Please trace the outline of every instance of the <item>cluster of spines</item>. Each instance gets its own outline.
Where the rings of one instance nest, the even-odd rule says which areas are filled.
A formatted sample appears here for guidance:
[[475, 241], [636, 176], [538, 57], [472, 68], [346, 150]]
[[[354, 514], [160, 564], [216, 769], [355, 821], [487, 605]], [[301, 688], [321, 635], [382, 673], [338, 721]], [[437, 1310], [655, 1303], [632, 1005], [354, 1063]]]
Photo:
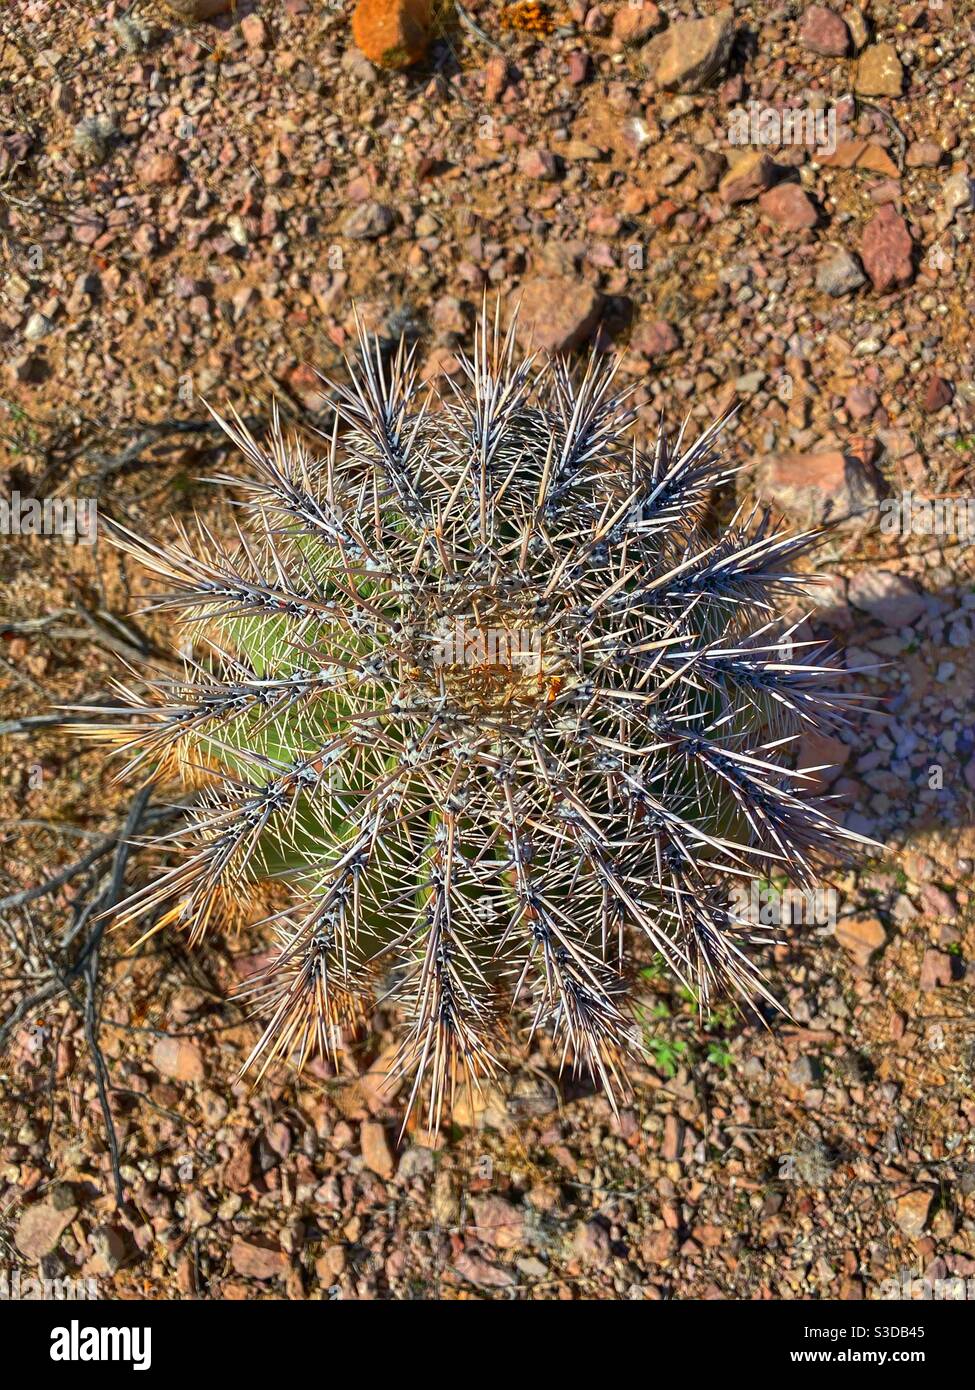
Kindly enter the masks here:
[[[383, 983], [411, 1016], [401, 1061], [432, 1081], [431, 1118], [438, 1120], [455, 1079], [494, 1073], [504, 1048], [501, 999], [531, 1003], [531, 1029], [549, 1029], [562, 1062], [588, 1066], [612, 1092], [626, 1081], [621, 1055], [635, 1040], [625, 1004], [634, 935], [642, 935], [704, 1003], [718, 987], [768, 996], [748, 949], [768, 935], [730, 910], [728, 880], [779, 872], [810, 887], [821, 864], [854, 847], [858, 837], [835, 822], [787, 762], [798, 732], [842, 724], [858, 700], [834, 687], [839, 668], [780, 615], [808, 582], [792, 565], [816, 537], [784, 535], [753, 511], [711, 534], [704, 523], [713, 493], [737, 471], [717, 453], [718, 423], [686, 443], [686, 425], [671, 444], [662, 429], [648, 451], [639, 448], [613, 363], [593, 358], [578, 381], [563, 363], [516, 358], [515, 336], [484, 319], [446, 399], [420, 391], [413, 357], [402, 347], [391, 362], [366, 338], [344, 384], [331, 383], [337, 414], [320, 459], [284, 436], [276, 417], [267, 447], [236, 420], [223, 424], [252, 467], [242, 486], [247, 514], [226, 551], [202, 525], [164, 552], [118, 527], [116, 539], [164, 584], [150, 604], [176, 614], [181, 642], [196, 643], [179, 678], [151, 676], [140, 691], [119, 685], [124, 768], [203, 782], [202, 800], [178, 836], [186, 857], [123, 905], [123, 922], [177, 923], [198, 939], [254, 879], [277, 879], [294, 900], [273, 922], [277, 956], [249, 989], [266, 1025], [248, 1065], [332, 1051]], [[539, 671], [445, 669], [430, 658], [452, 622], [531, 625], [540, 651]]]

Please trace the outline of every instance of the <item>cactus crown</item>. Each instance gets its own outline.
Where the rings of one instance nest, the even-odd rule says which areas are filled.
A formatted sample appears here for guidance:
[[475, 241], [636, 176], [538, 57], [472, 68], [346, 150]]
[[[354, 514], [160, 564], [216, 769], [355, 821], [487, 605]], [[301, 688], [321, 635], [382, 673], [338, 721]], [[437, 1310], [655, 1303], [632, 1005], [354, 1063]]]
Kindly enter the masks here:
[[842, 722], [853, 697], [834, 692], [829, 657], [802, 650], [781, 610], [807, 581], [789, 566], [814, 534], [783, 535], [753, 511], [711, 535], [706, 525], [710, 494], [736, 472], [716, 452], [718, 427], [639, 448], [613, 363], [594, 358], [576, 379], [563, 362], [517, 357], [514, 334], [481, 316], [473, 355], [444, 396], [420, 389], [413, 357], [402, 345], [391, 361], [363, 335], [346, 384], [334, 384], [335, 426], [319, 459], [275, 424], [266, 448], [236, 419], [223, 425], [250, 462], [245, 509], [232, 544], [223, 548], [202, 523], [166, 551], [118, 527], [115, 539], [162, 582], [151, 605], [173, 612], [185, 670], [177, 679], [154, 677], [113, 710], [126, 766], [203, 787], [180, 841], [181, 860], [123, 904], [121, 920], [176, 924], [197, 940], [262, 877], [285, 884], [288, 906], [269, 920], [276, 938], [274, 960], [247, 988], [267, 1025], [246, 1066], [333, 1050], [339, 1030], [354, 1025], [378, 983], [386, 986], [408, 1015], [400, 1062], [416, 1074], [411, 1104], [428, 1076], [433, 1124], [459, 1075], [475, 1079], [498, 1068], [506, 997], [531, 1006], [531, 1029], [547, 1028], [561, 1060], [589, 1067], [611, 1092], [626, 1079], [621, 1057], [635, 1037], [624, 1003], [635, 938], [643, 937], [703, 1002], [723, 985], [751, 997], [766, 992], [746, 949], [765, 934], [729, 908], [728, 882], [780, 873], [808, 885], [818, 864], [859, 838], [832, 821], [784, 756], [799, 732]]

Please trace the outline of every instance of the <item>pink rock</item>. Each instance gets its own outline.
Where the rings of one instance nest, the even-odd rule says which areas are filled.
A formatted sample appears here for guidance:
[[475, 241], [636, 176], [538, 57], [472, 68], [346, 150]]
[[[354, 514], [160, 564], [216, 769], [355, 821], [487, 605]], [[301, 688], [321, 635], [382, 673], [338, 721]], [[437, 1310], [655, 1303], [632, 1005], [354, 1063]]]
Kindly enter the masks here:
[[677, 21], [668, 29], [655, 76], [658, 86], [666, 90], [674, 89], [686, 93], [698, 91], [719, 77], [726, 67], [734, 41], [734, 10], [726, 9], [703, 18]]
[[180, 167], [177, 157], [169, 152], [162, 152], [147, 155], [136, 163], [135, 170], [136, 177], [143, 183], [151, 185], [167, 185], [176, 182], [179, 177]]
[[576, 86], [584, 84], [588, 79], [590, 68], [589, 54], [581, 50], [574, 50], [569, 55], [567, 62], [567, 77], [570, 84]]
[[846, 409], [854, 420], [860, 421], [869, 418], [875, 411], [879, 404], [879, 396], [875, 389], [869, 386], [859, 385], [851, 388], [846, 397], [845, 402]]
[[79, 1212], [71, 1189], [64, 1185], [57, 1187], [43, 1200], [26, 1207], [20, 1216], [14, 1235], [14, 1243], [19, 1251], [28, 1258], [38, 1261], [56, 1249], [64, 1232]]
[[847, 53], [850, 37], [846, 22], [830, 9], [820, 5], [811, 5], [805, 11], [799, 31], [799, 42], [803, 48], [823, 56], [843, 56]]
[[136, 230], [132, 238], [133, 247], [142, 255], [151, 256], [158, 247], [158, 234], [155, 228], [149, 224], [143, 222]]
[[503, 1288], [515, 1283], [515, 1276], [510, 1270], [491, 1263], [475, 1253], [464, 1251], [454, 1259], [452, 1267], [461, 1277], [479, 1287], [488, 1288]]
[[880, 293], [909, 284], [914, 272], [912, 261], [913, 242], [905, 220], [890, 204], [881, 207], [864, 229], [860, 252], [862, 261], [875, 289]]
[[665, 1229], [657, 1231], [653, 1231], [643, 1237], [640, 1249], [644, 1260], [648, 1263], [654, 1265], [665, 1263], [675, 1252], [677, 1247], [677, 1238], [674, 1232]]
[[485, 101], [493, 104], [499, 99], [509, 80], [510, 72], [507, 58], [501, 54], [490, 57], [485, 66], [484, 91]]
[[579, 1223], [572, 1241], [573, 1253], [586, 1265], [604, 1265], [609, 1259], [611, 1247], [608, 1233], [602, 1222], [594, 1219]]
[[907, 148], [905, 162], [908, 167], [937, 167], [942, 161], [944, 152], [941, 146], [934, 141], [929, 140], [913, 141]]
[[250, 1240], [239, 1238], [233, 1240], [230, 1250], [230, 1262], [235, 1271], [243, 1277], [265, 1280], [276, 1278], [286, 1273], [290, 1266], [290, 1260], [280, 1246], [262, 1238], [257, 1237]]
[[550, 151], [542, 149], [523, 150], [518, 159], [518, 171], [528, 177], [552, 182], [558, 178], [559, 170], [558, 160]]
[[913, 1239], [919, 1238], [925, 1230], [932, 1202], [933, 1194], [930, 1190], [918, 1188], [906, 1192], [896, 1197], [894, 1204], [894, 1213], [896, 1224], [905, 1235]]
[[678, 1116], [671, 1112], [665, 1118], [664, 1135], [661, 1150], [661, 1157], [666, 1162], [676, 1162], [680, 1156], [683, 1134], [683, 1126]]
[[476, 1229], [475, 1233], [479, 1243], [504, 1250], [517, 1248], [524, 1241], [524, 1219], [521, 1211], [512, 1203], [499, 1195], [490, 1194], [471, 1199]]
[[647, 1], [636, 7], [626, 3], [615, 14], [613, 24], [613, 36], [623, 44], [638, 45], [663, 28], [665, 21], [656, 5]]
[[680, 346], [678, 335], [670, 323], [662, 319], [640, 324], [631, 337], [629, 346], [632, 351], [650, 359], [670, 353]]
[[242, 19], [240, 24], [241, 32], [248, 47], [255, 50], [259, 50], [265, 47], [267, 32], [265, 24], [259, 16], [252, 14]]
[[831, 154], [817, 151], [817, 161], [825, 167], [846, 169], [853, 168], [861, 169], [882, 174], [894, 179], [901, 178], [898, 167], [882, 147], [864, 140], [840, 140]]
[[879, 502], [879, 479], [874, 469], [849, 450], [820, 451], [806, 454], [774, 455], [763, 459], [755, 470], [754, 485], [756, 493], [770, 501], [782, 512], [799, 523], [814, 526], [829, 521], [840, 521], [868, 512]]
[[157, 1042], [152, 1050], [151, 1061], [156, 1070], [163, 1075], [179, 1081], [190, 1082], [198, 1082], [204, 1079], [205, 1071], [202, 1056], [197, 1046], [188, 1039], [173, 1037], [164, 1037]]
[[953, 395], [953, 390], [950, 384], [943, 378], [935, 373], [932, 373], [928, 380], [923, 402], [924, 410], [930, 414], [936, 413], [951, 402]]
[[234, 0], [164, 0], [168, 7], [183, 18], [196, 19], [207, 19], [226, 12], [231, 8]]
[[871, 566], [858, 570], [848, 584], [848, 598], [854, 606], [888, 627], [896, 628], [912, 625], [925, 612], [925, 601], [910, 578], [890, 570]]
[[542, 276], [523, 283], [521, 288], [518, 327], [521, 341], [532, 350], [539, 348], [552, 353], [565, 352], [579, 346], [590, 336], [599, 320], [603, 299], [588, 282], [567, 276]]
[[461, 364], [457, 357], [449, 347], [441, 346], [432, 349], [424, 360], [420, 370], [420, 379], [424, 382], [429, 382], [441, 377], [454, 377], [461, 371]]
[[951, 957], [946, 953], [934, 948], [928, 948], [924, 954], [920, 976], [920, 989], [924, 992], [933, 992], [935, 989], [948, 986], [952, 979], [952, 966]]
[[[957, 920], [958, 912], [958, 905], [953, 896], [935, 883], [927, 883], [921, 886], [921, 901], [924, 912], [934, 918], [945, 919], [950, 922]], [[948, 928], [949, 934], [953, 932], [954, 928]]]
[[778, 225], [787, 230], [799, 230], [815, 226], [818, 220], [818, 214], [815, 206], [799, 184], [790, 182], [777, 185], [761, 195], [759, 199], [759, 206], [763, 214]]
[[92, 245], [104, 231], [104, 224], [101, 219], [90, 216], [80, 217], [76, 220], [74, 228], [74, 240], [83, 245]]

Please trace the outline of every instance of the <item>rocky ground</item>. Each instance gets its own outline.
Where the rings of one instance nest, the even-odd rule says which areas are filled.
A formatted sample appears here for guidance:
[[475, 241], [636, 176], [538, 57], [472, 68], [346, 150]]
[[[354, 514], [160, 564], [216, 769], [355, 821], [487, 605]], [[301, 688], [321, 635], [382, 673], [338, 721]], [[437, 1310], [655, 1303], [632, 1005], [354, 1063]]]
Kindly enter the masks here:
[[[266, 419], [273, 398], [300, 427], [324, 421], [321, 370], [337, 373], [358, 313], [384, 336], [415, 339], [427, 377], [450, 375], [481, 299], [521, 308], [522, 338], [551, 349], [619, 350], [643, 422], [689, 414], [696, 425], [737, 404], [730, 446], [744, 465], [740, 486], [796, 523], [839, 521], [816, 564], [827, 580], [809, 629], [842, 643], [878, 710], [839, 745], [808, 745], [851, 825], [886, 843], [889, 852], [837, 880], [837, 929], [794, 931], [768, 962], [774, 989], [792, 1015], [765, 1028], [720, 1009], [706, 1020], [647, 963], [641, 1008], [651, 1057], [618, 1119], [591, 1089], [560, 1080], [546, 1051], [519, 1054], [508, 1086], [456, 1111], [434, 1142], [411, 1128], [397, 1147], [401, 1099], [384, 1084], [391, 1021], [379, 1010], [335, 1077], [322, 1068], [251, 1091], [233, 1080], [255, 1027], [226, 998], [261, 942], [251, 930], [193, 955], [160, 938], [133, 954], [108, 936], [100, 964], [100, 1039], [125, 1195], [118, 1205], [85, 1018], [85, 976], [11, 1027], [0, 1086], [0, 1270], [97, 1281], [102, 1294], [124, 1297], [878, 1298], [907, 1278], [975, 1277], [975, 924], [973, 920], [975, 587], [969, 532], [885, 527], [884, 501], [975, 496], [972, 203], [975, 143], [975, 17], [971, 3], [700, 3], [438, 7], [426, 56], [399, 72], [374, 66], [353, 44], [347, 7], [320, 0], [267, 0], [193, 23], [162, 3], [16, 0], [0, 13], [0, 494], [96, 496], [104, 511], [161, 535], [194, 510], [225, 526], [229, 510], [198, 477], [232, 462], [204, 429], [203, 398]], [[98, 698], [119, 659], [153, 652], [154, 629], [131, 615], [139, 582], [110, 548], [6, 535], [0, 551], [3, 895], [36, 886], [119, 825], [131, 792], [112, 784], [102, 756], [24, 720], [60, 703]], [[75, 899], [103, 883], [105, 859], [41, 898], [2, 909], [0, 1021], [42, 976]], [[755, 144], [791, 109], [807, 122], [800, 140]]]

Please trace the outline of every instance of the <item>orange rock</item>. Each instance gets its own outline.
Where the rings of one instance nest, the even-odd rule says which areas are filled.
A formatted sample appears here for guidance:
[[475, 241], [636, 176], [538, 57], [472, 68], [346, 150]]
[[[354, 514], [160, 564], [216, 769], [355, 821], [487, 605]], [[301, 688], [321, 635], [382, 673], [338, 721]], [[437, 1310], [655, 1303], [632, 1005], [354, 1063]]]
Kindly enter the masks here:
[[852, 917], [842, 919], [836, 924], [835, 935], [838, 944], [844, 948], [858, 965], [865, 968], [869, 963], [872, 957], [886, 945], [887, 935], [882, 923], [875, 917]]
[[154, 1068], [163, 1075], [184, 1082], [199, 1082], [205, 1078], [205, 1068], [201, 1052], [193, 1042], [175, 1037], [161, 1038], [155, 1045], [151, 1055], [151, 1062]]
[[404, 68], [422, 58], [428, 46], [431, 14], [431, 0], [358, 0], [352, 21], [353, 38], [357, 46], [370, 61], [387, 68]]
[[884, 175], [891, 178], [901, 178], [901, 171], [885, 150], [864, 140], [840, 141], [831, 154], [817, 153], [815, 157], [822, 166], [844, 169], [857, 168]]

